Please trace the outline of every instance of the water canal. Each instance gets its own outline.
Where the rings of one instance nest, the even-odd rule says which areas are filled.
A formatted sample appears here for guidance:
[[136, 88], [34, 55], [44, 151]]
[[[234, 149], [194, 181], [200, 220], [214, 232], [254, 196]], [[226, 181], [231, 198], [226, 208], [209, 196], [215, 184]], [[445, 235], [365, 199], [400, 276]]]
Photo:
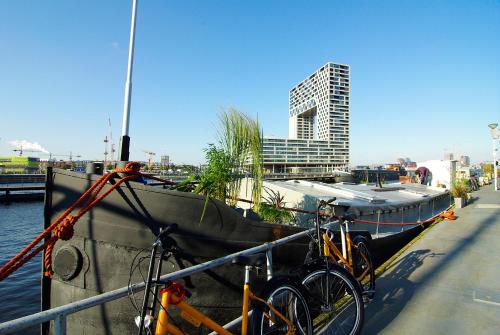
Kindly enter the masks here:
[[[0, 204], [0, 265], [4, 264], [37, 236], [43, 230], [43, 202], [28, 202], [26, 203], [13, 203], [9, 205]], [[0, 282], [0, 322], [7, 321], [35, 313], [40, 311], [40, 287], [41, 271], [41, 255], [37, 255], [34, 259], [31, 260], [15, 272], [2, 282]], [[38, 327], [35, 327], [29, 330], [24, 330], [18, 334], [39, 334]]]

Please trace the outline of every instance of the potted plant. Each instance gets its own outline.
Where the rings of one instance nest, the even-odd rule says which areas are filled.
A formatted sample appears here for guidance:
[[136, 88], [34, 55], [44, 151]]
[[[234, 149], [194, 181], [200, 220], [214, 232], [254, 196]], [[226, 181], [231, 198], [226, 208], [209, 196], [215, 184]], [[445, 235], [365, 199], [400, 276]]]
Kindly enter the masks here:
[[465, 206], [466, 202], [467, 195], [468, 189], [467, 181], [463, 179], [459, 179], [461, 180], [456, 180], [453, 184], [451, 190], [451, 194], [454, 198], [456, 208], [462, 208]]

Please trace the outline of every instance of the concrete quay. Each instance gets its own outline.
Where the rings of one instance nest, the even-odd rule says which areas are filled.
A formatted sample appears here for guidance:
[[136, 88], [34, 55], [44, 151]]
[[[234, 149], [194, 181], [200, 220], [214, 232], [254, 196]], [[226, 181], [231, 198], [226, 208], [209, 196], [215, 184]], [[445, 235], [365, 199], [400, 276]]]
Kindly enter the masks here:
[[500, 334], [500, 191], [495, 191], [490, 184], [473, 193], [473, 199], [465, 208], [454, 210], [458, 220], [440, 222], [433, 226], [419, 239], [397, 258], [376, 281], [376, 296], [366, 307], [365, 322], [362, 334], [496, 334]]

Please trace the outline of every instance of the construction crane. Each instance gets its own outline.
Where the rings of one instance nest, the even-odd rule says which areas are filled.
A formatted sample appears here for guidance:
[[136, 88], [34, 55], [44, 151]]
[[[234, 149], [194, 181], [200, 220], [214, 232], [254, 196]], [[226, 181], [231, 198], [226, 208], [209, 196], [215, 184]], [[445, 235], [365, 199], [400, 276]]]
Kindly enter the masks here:
[[148, 169], [151, 169], [151, 163], [153, 156], [154, 156], [157, 154], [149, 150], [143, 150], [145, 149], [141, 150], [148, 155]]
[[51, 161], [53, 157], [69, 157], [69, 160], [72, 161], [73, 159], [73, 157], [79, 158], [82, 156], [80, 155], [76, 155], [74, 156], [71, 151], [69, 155], [63, 154], [57, 154], [49, 153], [49, 161]]
[[109, 117], [108, 116], [109, 133], [110, 155], [111, 153], [110, 159], [113, 163], [115, 160], [114, 154], [115, 152], [115, 146], [113, 141], [112, 130], [111, 121]]
[[106, 135], [104, 141], [105, 146], [104, 157], [104, 165], [105, 167], [107, 162], [108, 148], [108, 138]]
[[42, 152], [39, 150], [33, 150], [27, 149], [23, 149], [21, 145], [19, 149], [13, 149], [14, 152], [19, 152], [19, 156], [22, 156], [23, 154], [23, 152]]
[[[108, 136], [105, 136], [104, 141], [105, 148], [104, 155], [104, 164], [106, 167], [108, 160], [108, 154], [112, 154], [110, 156], [110, 162], [114, 162], [114, 157], [115, 149], [113, 141], [112, 133], [111, 122], [110, 118], [108, 118], [109, 134], [109, 139]], [[109, 147], [108, 145], [109, 142]]]

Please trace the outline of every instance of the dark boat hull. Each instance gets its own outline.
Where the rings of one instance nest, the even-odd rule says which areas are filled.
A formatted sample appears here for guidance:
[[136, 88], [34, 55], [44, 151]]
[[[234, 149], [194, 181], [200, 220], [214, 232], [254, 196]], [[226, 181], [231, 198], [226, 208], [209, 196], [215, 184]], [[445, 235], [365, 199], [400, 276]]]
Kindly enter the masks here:
[[[132, 260], [142, 248], [142, 256], [148, 257], [148, 250], [161, 226], [177, 223], [180, 229], [172, 236], [182, 251], [182, 255], [163, 264], [164, 273], [170, 272], [300, 232], [303, 228], [252, 221], [242, 216], [239, 212], [217, 200], [209, 200], [203, 218], [200, 222], [205, 204], [205, 198], [195, 194], [161, 189], [132, 182], [123, 185], [81, 218], [75, 227], [75, 235], [70, 241], [57, 241], [52, 257], [55, 274], [52, 279], [45, 279], [42, 288], [42, 309], [51, 308], [126, 286], [129, 280]], [[243, 278], [243, 269], [233, 265], [228, 265], [185, 278], [184, 283], [194, 294], [189, 303], [201, 308], [219, 322], [231, 321], [240, 312], [241, 290]], [[118, 300], [68, 316], [68, 334], [122, 334], [135, 332], [134, 317], [137, 313], [128, 298]], [[100, 177], [54, 169], [47, 177], [46, 212], [46, 226], [68, 207]], [[304, 238], [273, 249], [274, 271], [282, 271], [302, 264], [307, 250], [308, 238]], [[420, 231], [420, 226], [386, 238], [381, 238], [372, 242], [376, 253], [379, 248], [387, 250], [400, 247]], [[132, 282], [143, 281], [137, 269], [132, 277]], [[265, 278], [263, 273], [256, 275], [256, 286], [260, 285]], [[145, 275], [147, 264], [145, 260], [140, 267]], [[363, 234], [370, 238], [368, 232], [353, 232], [354, 235]], [[138, 300], [142, 300], [142, 295], [137, 295]]]

